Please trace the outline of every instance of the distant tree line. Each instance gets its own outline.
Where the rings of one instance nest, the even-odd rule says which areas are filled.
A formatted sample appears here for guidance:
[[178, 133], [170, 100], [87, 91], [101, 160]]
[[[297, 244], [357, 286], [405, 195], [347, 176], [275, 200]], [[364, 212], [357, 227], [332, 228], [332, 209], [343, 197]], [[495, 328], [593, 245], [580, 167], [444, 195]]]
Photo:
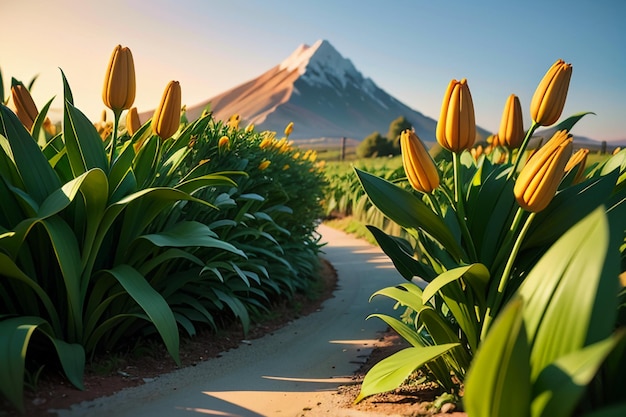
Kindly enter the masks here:
[[412, 128], [411, 123], [403, 116], [401, 116], [390, 123], [388, 132], [386, 136], [382, 136], [380, 132], [376, 131], [365, 137], [361, 143], [357, 146], [356, 153], [358, 158], [372, 158], [384, 156], [394, 156], [400, 154], [400, 135], [403, 130]]

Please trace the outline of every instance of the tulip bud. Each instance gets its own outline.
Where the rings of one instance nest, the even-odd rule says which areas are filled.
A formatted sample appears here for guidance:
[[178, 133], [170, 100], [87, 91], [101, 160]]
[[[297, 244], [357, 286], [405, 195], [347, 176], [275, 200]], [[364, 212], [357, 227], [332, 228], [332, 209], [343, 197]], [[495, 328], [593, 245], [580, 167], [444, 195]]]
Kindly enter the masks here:
[[228, 136], [223, 136], [219, 139], [218, 144], [218, 146], [219, 148], [228, 147], [230, 141]]
[[164, 140], [169, 138], [178, 130], [180, 123], [181, 97], [181, 89], [178, 81], [170, 81], [166, 87], [159, 105], [154, 114], [152, 121], [152, 128], [155, 134], [156, 134]]
[[290, 122], [286, 127], [284, 131], [285, 136], [288, 137], [293, 131], [294, 126], [293, 122]]
[[139, 118], [137, 108], [133, 106], [128, 112], [126, 116], [126, 128], [128, 132], [131, 136], [141, 128], [141, 123]]
[[531, 103], [530, 109], [532, 120], [537, 124], [543, 126], [549, 126], [555, 123], [559, 118], [563, 110], [565, 103], [572, 72], [572, 65], [565, 63], [562, 59], [558, 59], [552, 66], [545, 75], [534, 93]]
[[26, 129], [30, 131], [39, 113], [32, 97], [27, 88], [21, 82], [16, 82], [11, 88], [12, 98], [15, 106], [16, 114]]
[[425, 193], [430, 193], [439, 186], [440, 178], [434, 162], [423, 144], [417, 135], [412, 130], [405, 130], [401, 133], [400, 140], [403, 166], [409, 182], [414, 189]]
[[504, 108], [500, 125], [497, 137], [499, 143], [511, 149], [515, 149], [520, 147], [523, 141], [525, 135], [523, 125], [523, 120], [521, 107], [519, 99], [516, 95], [511, 94], [508, 98]]
[[584, 171], [588, 153], [590, 149], [582, 148], [576, 152], [572, 155], [565, 167], [565, 172], [568, 173], [577, 167], [577, 170], [573, 182], [575, 184], [580, 182], [583, 178]]
[[112, 53], [105, 77], [103, 92], [103, 101], [106, 106], [114, 111], [117, 115], [123, 110], [129, 109], [132, 105], [135, 99], [136, 85], [134, 63], [132, 54], [129, 48], [117, 45]]
[[245, 133], [249, 133], [253, 131], [254, 129], [254, 123], [253, 125], [252, 123], [248, 125], [245, 129]]
[[553, 137], [541, 148], [533, 154], [521, 171], [515, 183], [514, 194], [519, 205], [524, 209], [531, 212], [539, 212], [546, 208], [554, 196], [565, 173], [565, 167], [572, 151], [572, 135], [562, 130], [555, 133]]
[[473, 102], [466, 78], [459, 81], [453, 79], [449, 84], [442, 103], [441, 111], [439, 120], [437, 124], [436, 134], [437, 140], [441, 146], [455, 153], [459, 153], [466, 149], [470, 148], [474, 143], [476, 134], [475, 116]]
[[268, 168], [268, 167], [271, 163], [271, 161], [269, 160], [264, 160], [259, 164], [258, 168], [261, 172], [262, 171]]

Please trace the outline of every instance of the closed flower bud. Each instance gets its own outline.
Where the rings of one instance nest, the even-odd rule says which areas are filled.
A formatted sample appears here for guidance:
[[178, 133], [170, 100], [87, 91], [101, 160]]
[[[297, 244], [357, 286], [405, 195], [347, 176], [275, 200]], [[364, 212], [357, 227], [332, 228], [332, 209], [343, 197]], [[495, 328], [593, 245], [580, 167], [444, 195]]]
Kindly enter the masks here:
[[137, 108], [133, 106], [128, 112], [126, 116], [126, 128], [128, 132], [131, 136], [135, 134], [139, 129], [141, 127], [141, 123], [139, 118]]
[[572, 135], [562, 130], [555, 133], [553, 137], [541, 148], [533, 154], [521, 171], [515, 183], [514, 194], [519, 205], [524, 209], [531, 212], [539, 212], [546, 208], [554, 196], [565, 173], [565, 167], [571, 155], [572, 149]]
[[286, 127], [284, 131], [285, 136], [288, 137], [293, 131], [294, 126], [293, 122], [290, 122]]
[[515, 149], [520, 147], [523, 141], [525, 135], [523, 125], [523, 120], [521, 107], [519, 99], [516, 95], [511, 94], [507, 100], [504, 108], [498, 133], [498, 143], [511, 149]]
[[228, 147], [230, 141], [228, 136], [223, 136], [219, 139], [218, 144], [218, 146], [219, 148]]
[[590, 149], [582, 148], [576, 152], [572, 155], [565, 167], [565, 172], [568, 173], [574, 169], [576, 169], [576, 173], [574, 177], [573, 183], [575, 184], [580, 182], [583, 178], [588, 153]]
[[39, 113], [32, 97], [27, 88], [22, 83], [16, 82], [11, 88], [13, 102], [15, 106], [16, 114], [26, 129], [30, 131]]
[[534, 93], [531, 103], [530, 110], [532, 120], [537, 124], [543, 126], [549, 126], [555, 123], [560, 117], [564, 107], [571, 77], [572, 71], [572, 66], [559, 59], [552, 66], [545, 75]]
[[112, 53], [105, 77], [103, 92], [103, 101], [106, 106], [114, 111], [117, 115], [123, 110], [129, 109], [132, 105], [135, 99], [136, 85], [134, 63], [132, 54], [129, 48], [117, 45]]
[[473, 102], [466, 78], [459, 81], [453, 79], [449, 84], [442, 103], [441, 111], [439, 120], [437, 124], [436, 134], [437, 140], [441, 146], [453, 152], [458, 153], [470, 148], [474, 144], [476, 132], [475, 116]]
[[254, 124], [249, 124], [245, 129], [245, 133], [249, 133], [253, 131], [254, 129]]
[[56, 135], [57, 130], [55, 125], [53, 124], [49, 118], [50, 117], [46, 117], [44, 121], [43, 126], [44, 130], [50, 135], [52, 136]]
[[430, 193], [439, 186], [440, 178], [434, 162], [423, 144], [416, 134], [410, 130], [405, 130], [401, 133], [400, 140], [403, 166], [409, 182], [414, 189], [425, 193]]
[[180, 123], [181, 101], [181, 89], [178, 81], [170, 81], [166, 87], [160, 103], [153, 116], [152, 121], [152, 128], [155, 134], [164, 140], [170, 138], [178, 130]]
[[264, 160], [258, 165], [258, 169], [261, 171], [262, 171], [268, 168], [271, 163], [271, 161], [269, 160]]

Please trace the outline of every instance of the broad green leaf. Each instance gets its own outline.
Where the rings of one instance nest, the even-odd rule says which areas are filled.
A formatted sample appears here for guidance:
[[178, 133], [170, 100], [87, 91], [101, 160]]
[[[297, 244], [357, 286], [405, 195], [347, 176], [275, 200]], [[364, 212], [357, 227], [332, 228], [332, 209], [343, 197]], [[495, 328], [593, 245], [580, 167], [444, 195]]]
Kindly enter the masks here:
[[451, 232], [439, 217], [419, 198], [410, 192], [393, 184], [388, 181], [355, 168], [358, 177], [365, 191], [372, 202], [379, 209], [389, 218], [405, 228], [422, 229], [440, 243], [457, 261], [465, 258], [465, 254]]
[[[37, 296], [43, 305], [51, 323], [56, 332], [61, 333], [63, 327], [61, 324], [57, 310], [51, 298], [41, 286], [32, 278], [25, 274], [13, 260], [3, 252], [0, 250], [0, 269], [2, 272], [2, 279], [12, 279], [20, 282], [31, 289]], [[26, 297], [26, 294], [21, 294], [25, 297]]]
[[179, 346], [179, 335], [177, 325], [172, 311], [161, 295], [149, 285], [145, 278], [134, 269], [124, 264], [116, 266], [112, 269], [104, 271], [112, 276], [123, 286], [126, 291], [137, 303], [147, 315], [159, 333], [168, 351], [178, 365], [180, 365]]
[[41, 149], [45, 146], [45, 134], [41, 130], [47, 115], [48, 110], [54, 99], [54, 97], [48, 101], [40, 110], [33, 124], [31, 131], [32, 137], [36, 139]]
[[102, 139], [91, 121], [79, 110], [66, 100], [65, 105], [63, 128], [63, 134], [70, 165], [75, 176], [78, 176], [87, 171], [93, 168], [99, 168], [105, 172], [108, 172], [109, 168], [108, 160]]
[[531, 390], [530, 369], [530, 349], [524, 328], [522, 311], [523, 303], [519, 298], [510, 302], [501, 312], [475, 356], [465, 381], [464, 406], [469, 416], [489, 416], [528, 417], [530, 413]]
[[435, 271], [430, 267], [414, 258], [411, 253], [407, 253], [397, 240], [398, 239], [388, 235], [384, 232], [374, 226], [366, 225], [367, 228], [372, 234], [381, 248], [389, 257], [398, 271], [405, 279], [409, 281], [417, 276], [428, 282], [433, 279], [436, 275]]
[[485, 265], [481, 264], [473, 264], [462, 266], [445, 272], [441, 274], [431, 282], [427, 286], [424, 290], [423, 295], [423, 302], [426, 303], [438, 292], [445, 286], [453, 282], [463, 279], [466, 284], [470, 286], [475, 293], [479, 296], [483, 295], [483, 302], [486, 293], [487, 285], [489, 281], [489, 272]]
[[543, 245], [554, 242], [575, 224], [581, 220], [609, 198], [617, 180], [618, 172], [614, 171], [597, 178], [593, 178], [558, 192], [546, 209], [536, 215], [523, 243], [522, 249]]
[[414, 371], [428, 362], [434, 360], [458, 345], [455, 343], [435, 346], [421, 347], [412, 347], [404, 349], [384, 359], [376, 364], [366, 375], [363, 381], [361, 390], [355, 400], [356, 404], [365, 398], [372, 395], [393, 390], [402, 384], [411, 374]]
[[603, 207], [599, 207], [563, 235], [546, 253], [529, 273], [524, 283], [520, 286], [519, 293], [525, 300], [524, 319], [528, 336], [532, 346], [532, 377], [536, 378], [542, 370], [560, 357], [594, 343], [605, 339], [611, 334], [617, 310], [617, 301], [619, 266], [619, 247], [623, 238], [623, 231], [612, 234]]
[[550, 129], [554, 131], [565, 130], [570, 131], [577, 122], [583, 117], [590, 114], [596, 115], [592, 112], [580, 112], [570, 116], [557, 124], [557, 125]]
[[626, 403], [616, 404], [617, 405], [606, 406], [598, 410], [585, 414], [581, 417], [623, 417], [626, 413]]
[[367, 319], [374, 317], [378, 318], [382, 320], [402, 337], [410, 344], [415, 347], [421, 347], [425, 346], [424, 341], [417, 332], [414, 328], [412, 328], [403, 322], [393, 317], [387, 315], [381, 314], [372, 314], [367, 317]]
[[[144, 140], [134, 159], [133, 167], [138, 186], [141, 188], [145, 188], [153, 185], [153, 184], [160, 155], [160, 138], [155, 135], [151, 135]], [[136, 131], [136, 135], [133, 136], [133, 140], [140, 133]], [[150, 126], [149, 122], [141, 128], [143, 129], [146, 126]]]
[[619, 336], [609, 338], [568, 354], [559, 358], [552, 364], [542, 370], [533, 385], [534, 397], [531, 407], [533, 417], [567, 417], [572, 415], [581, 397], [586, 391], [588, 385], [597, 373], [602, 363], [610, 352], [625, 334], [621, 332]]
[[393, 287], [387, 287], [373, 293], [370, 299], [370, 303], [375, 296], [380, 295], [386, 296], [415, 311], [419, 311], [423, 307], [422, 296], [422, 290], [416, 285], [412, 283], [406, 283]]
[[84, 351], [80, 345], [67, 343], [54, 337], [49, 324], [39, 317], [21, 316], [0, 321], [0, 363], [2, 367], [0, 374], [0, 392], [21, 411], [23, 411], [23, 385], [26, 355], [33, 333], [38, 329], [46, 336], [53, 345], [65, 373], [69, 380], [79, 389], [83, 389], [82, 378], [84, 370], [85, 356]]
[[50, 165], [33, 138], [26, 130], [15, 114], [4, 105], [0, 103], [0, 134], [6, 138], [10, 146], [11, 156], [14, 162], [20, 178], [25, 188], [25, 192], [39, 204], [50, 194], [61, 186], [59, 178]]

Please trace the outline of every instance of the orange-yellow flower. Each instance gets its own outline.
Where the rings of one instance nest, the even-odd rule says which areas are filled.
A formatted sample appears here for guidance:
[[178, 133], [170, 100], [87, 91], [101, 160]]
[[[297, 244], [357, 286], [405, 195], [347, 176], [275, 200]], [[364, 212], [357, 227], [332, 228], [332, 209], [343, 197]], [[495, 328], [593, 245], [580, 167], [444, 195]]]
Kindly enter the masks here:
[[439, 186], [440, 178], [434, 162], [424, 145], [416, 134], [410, 130], [404, 130], [401, 134], [400, 139], [402, 159], [405, 173], [410, 184], [415, 190], [426, 193], [430, 193]]
[[581, 148], [571, 156], [565, 168], [565, 172], [568, 173], [576, 168], [576, 173], [574, 177], [573, 183], [575, 184], [580, 182], [583, 178], [588, 152], [589, 154], [589, 149]]
[[290, 122], [286, 127], [284, 131], [285, 136], [288, 137], [293, 132], [294, 124], [293, 122]]
[[245, 133], [249, 133], [253, 131], [254, 129], [254, 123], [253, 125], [252, 123], [248, 125], [245, 129]]
[[218, 147], [221, 148], [225, 147], [227, 148], [229, 146], [230, 140], [228, 136], [223, 136], [219, 139], [218, 143]]
[[126, 116], [126, 127], [128, 132], [131, 136], [135, 134], [139, 129], [141, 127], [141, 123], [139, 118], [137, 108], [133, 106], [128, 112]]
[[181, 98], [181, 88], [178, 81], [170, 81], [166, 87], [159, 105], [155, 111], [152, 121], [152, 130], [163, 140], [170, 138], [178, 129], [180, 124]]
[[231, 129], [232, 130], [237, 130], [239, 126], [240, 119], [240, 115], [238, 114], [234, 114], [229, 118], [228, 125]]
[[453, 152], [458, 153], [470, 148], [474, 144], [476, 133], [475, 115], [472, 97], [466, 79], [459, 81], [453, 79], [449, 84], [442, 103], [440, 117], [437, 125], [436, 134], [437, 140], [441, 146]]
[[541, 148], [533, 154], [521, 171], [515, 183], [514, 194], [519, 205], [526, 210], [532, 212], [539, 212], [546, 208], [554, 196], [565, 173], [565, 167], [572, 151], [572, 135], [562, 130], [555, 133], [553, 137]]
[[515, 149], [520, 147], [523, 141], [525, 135], [524, 131], [521, 105], [519, 99], [516, 95], [511, 94], [508, 98], [505, 105], [502, 116], [499, 130], [497, 135], [498, 143], [506, 146], [510, 149]]
[[26, 129], [30, 131], [39, 113], [37, 108], [31, 95], [27, 88], [21, 82], [17, 82], [11, 87], [12, 99], [15, 106], [16, 114]]
[[112, 53], [105, 76], [102, 96], [104, 104], [109, 108], [113, 110], [115, 114], [119, 114], [123, 110], [129, 109], [134, 102], [136, 90], [136, 85], [134, 63], [132, 54], [129, 48], [117, 45]]
[[531, 101], [530, 111], [532, 120], [537, 124], [543, 126], [549, 126], [555, 123], [559, 118], [564, 108], [572, 72], [572, 65], [565, 63], [561, 58], [555, 62], [544, 76], [537, 88]]
[[268, 168], [271, 163], [271, 161], [269, 160], [264, 160], [258, 165], [258, 169], [261, 171], [262, 171]]

